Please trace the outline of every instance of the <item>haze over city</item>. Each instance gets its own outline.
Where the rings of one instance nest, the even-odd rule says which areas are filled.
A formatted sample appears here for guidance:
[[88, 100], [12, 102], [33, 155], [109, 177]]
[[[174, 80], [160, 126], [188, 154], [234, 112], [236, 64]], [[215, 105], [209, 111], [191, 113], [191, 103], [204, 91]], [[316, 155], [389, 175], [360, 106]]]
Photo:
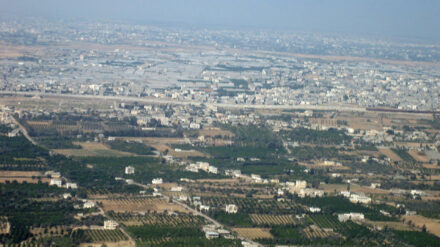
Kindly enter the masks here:
[[302, 0], [242, 0], [238, 1], [232, 0], [215, 1], [195, 0], [182, 1], [178, 0], [153, 1], [149, 0], [97, 0], [93, 1], [43, 0], [39, 1], [27, 0], [8, 1], [2, 0], [0, 4], [0, 15], [5, 16], [60, 18], [82, 18], [96, 20], [110, 20], [131, 21], [146, 24], [167, 24], [174, 25], [213, 28], [238, 28], [290, 30], [297, 31], [374, 35], [386, 37], [425, 39], [438, 44], [440, 39], [440, 17], [438, 13], [440, 9], [440, 1], [430, 0], [413, 1], [399, 0], [378, 1], [372, 0], [361, 1], [339, 0], [330, 1]]

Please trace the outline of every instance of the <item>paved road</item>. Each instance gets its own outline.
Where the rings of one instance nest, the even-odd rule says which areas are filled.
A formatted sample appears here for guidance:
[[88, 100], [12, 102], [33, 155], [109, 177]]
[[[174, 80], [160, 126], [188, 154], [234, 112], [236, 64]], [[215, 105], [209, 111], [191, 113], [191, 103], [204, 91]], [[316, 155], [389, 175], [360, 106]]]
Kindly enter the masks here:
[[12, 116], [10, 116], [11, 118], [14, 122], [19, 128], [20, 130], [23, 134], [32, 144], [37, 145], [38, 145], [36, 141], [31, 137], [29, 135], [26, 129], [27, 128], [25, 128]]
[[0, 94], [25, 95], [41, 96], [50, 97], [57, 97], [77, 99], [89, 99], [94, 100], [98, 99], [105, 100], [112, 100], [134, 102], [134, 101], [155, 104], [165, 104], [186, 105], [190, 105], [199, 106], [203, 104], [208, 106], [212, 106], [226, 108], [237, 108], [244, 109], [242, 108], [257, 109], [278, 109], [283, 110], [294, 109], [317, 110], [331, 110], [355, 112], [364, 112], [367, 110], [363, 107], [349, 106], [327, 105], [265, 105], [237, 104], [215, 103], [204, 103], [196, 101], [164, 99], [159, 98], [147, 97], [139, 98], [141, 97], [123, 96], [112, 96], [90, 95], [61, 94], [48, 93], [32, 92], [22, 92], [4, 91], [0, 91]]

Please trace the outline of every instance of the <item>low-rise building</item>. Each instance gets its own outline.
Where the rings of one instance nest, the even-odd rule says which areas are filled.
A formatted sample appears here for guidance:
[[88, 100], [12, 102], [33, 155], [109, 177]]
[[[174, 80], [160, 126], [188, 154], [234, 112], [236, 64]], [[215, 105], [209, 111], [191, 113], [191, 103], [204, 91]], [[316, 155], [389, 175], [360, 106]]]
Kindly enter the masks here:
[[226, 206], [225, 210], [227, 213], [234, 214], [238, 212], [238, 207], [234, 204], [229, 204], [227, 205]]
[[76, 183], [67, 182], [65, 185], [66, 188], [69, 189], [77, 189], [78, 187]]
[[93, 208], [96, 206], [95, 202], [91, 201], [86, 201], [85, 203], [84, 201], [83, 207], [84, 209]]
[[317, 207], [309, 207], [309, 211], [313, 213], [317, 213], [321, 212], [321, 208]]
[[212, 239], [219, 238], [219, 233], [216, 231], [209, 231], [205, 232], [205, 237], [208, 239]]
[[116, 221], [112, 220], [105, 220], [104, 223], [104, 229], [109, 230], [115, 230], [118, 226], [119, 225]]
[[126, 168], [125, 166], [125, 174], [129, 175], [130, 174], [134, 174], [135, 172], [135, 168], [131, 166], [127, 166]]
[[352, 212], [348, 213], [338, 214], [338, 220], [341, 222], [345, 222], [349, 220], [356, 221], [363, 221], [365, 219], [364, 214], [360, 213], [355, 213]]
[[163, 179], [161, 178], [156, 178], [152, 180], [152, 184], [162, 184], [163, 183]]
[[358, 194], [351, 194], [349, 200], [351, 201], [349, 202], [356, 203], [360, 203], [367, 204], [371, 203], [371, 198], [367, 196]]
[[62, 180], [60, 179], [54, 178], [50, 180], [50, 185], [54, 185], [58, 187], [62, 187]]

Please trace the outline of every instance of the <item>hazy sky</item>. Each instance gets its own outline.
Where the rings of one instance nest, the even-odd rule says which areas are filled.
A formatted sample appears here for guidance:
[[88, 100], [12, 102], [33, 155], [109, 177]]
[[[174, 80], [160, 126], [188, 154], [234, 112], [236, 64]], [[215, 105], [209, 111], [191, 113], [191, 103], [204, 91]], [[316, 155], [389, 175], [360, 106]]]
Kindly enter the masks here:
[[107, 19], [136, 21], [148, 24], [154, 23], [194, 25], [200, 26], [226, 28], [266, 28], [319, 32], [338, 32], [360, 34], [369, 34], [394, 37], [421, 38], [440, 43], [440, 0], [291, 0], [139, 0], [0, 0], [0, 16], [31, 16], [58, 17], [97, 19]]

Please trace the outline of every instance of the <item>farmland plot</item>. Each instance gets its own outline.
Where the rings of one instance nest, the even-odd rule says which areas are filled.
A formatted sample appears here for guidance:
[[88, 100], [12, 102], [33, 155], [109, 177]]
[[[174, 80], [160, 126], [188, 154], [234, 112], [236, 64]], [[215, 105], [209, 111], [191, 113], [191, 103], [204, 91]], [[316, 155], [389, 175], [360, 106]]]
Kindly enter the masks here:
[[233, 231], [237, 232], [237, 234], [246, 238], [253, 239], [273, 238], [272, 234], [270, 233], [270, 229], [260, 228], [232, 228]]
[[294, 224], [296, 223], [292, 215], [279, 215], [261, 214], [251, 214], [250, 217], [253, 223], [260, 225], [268, 224], [271, 225], [279, 225], [290, 224]]
[[173, 211], [186, 213], [188, 211], [181, 206], [173, 204], [168, 203], [166, 200], [158, 198], [128, 198], [124, 199], [117, 199], [99, 200], [98, 202], [102, 203], [103, 207], [105, 211], [124, 212], [144, 212], [153, 211], [162, 213], [165, 211]]

